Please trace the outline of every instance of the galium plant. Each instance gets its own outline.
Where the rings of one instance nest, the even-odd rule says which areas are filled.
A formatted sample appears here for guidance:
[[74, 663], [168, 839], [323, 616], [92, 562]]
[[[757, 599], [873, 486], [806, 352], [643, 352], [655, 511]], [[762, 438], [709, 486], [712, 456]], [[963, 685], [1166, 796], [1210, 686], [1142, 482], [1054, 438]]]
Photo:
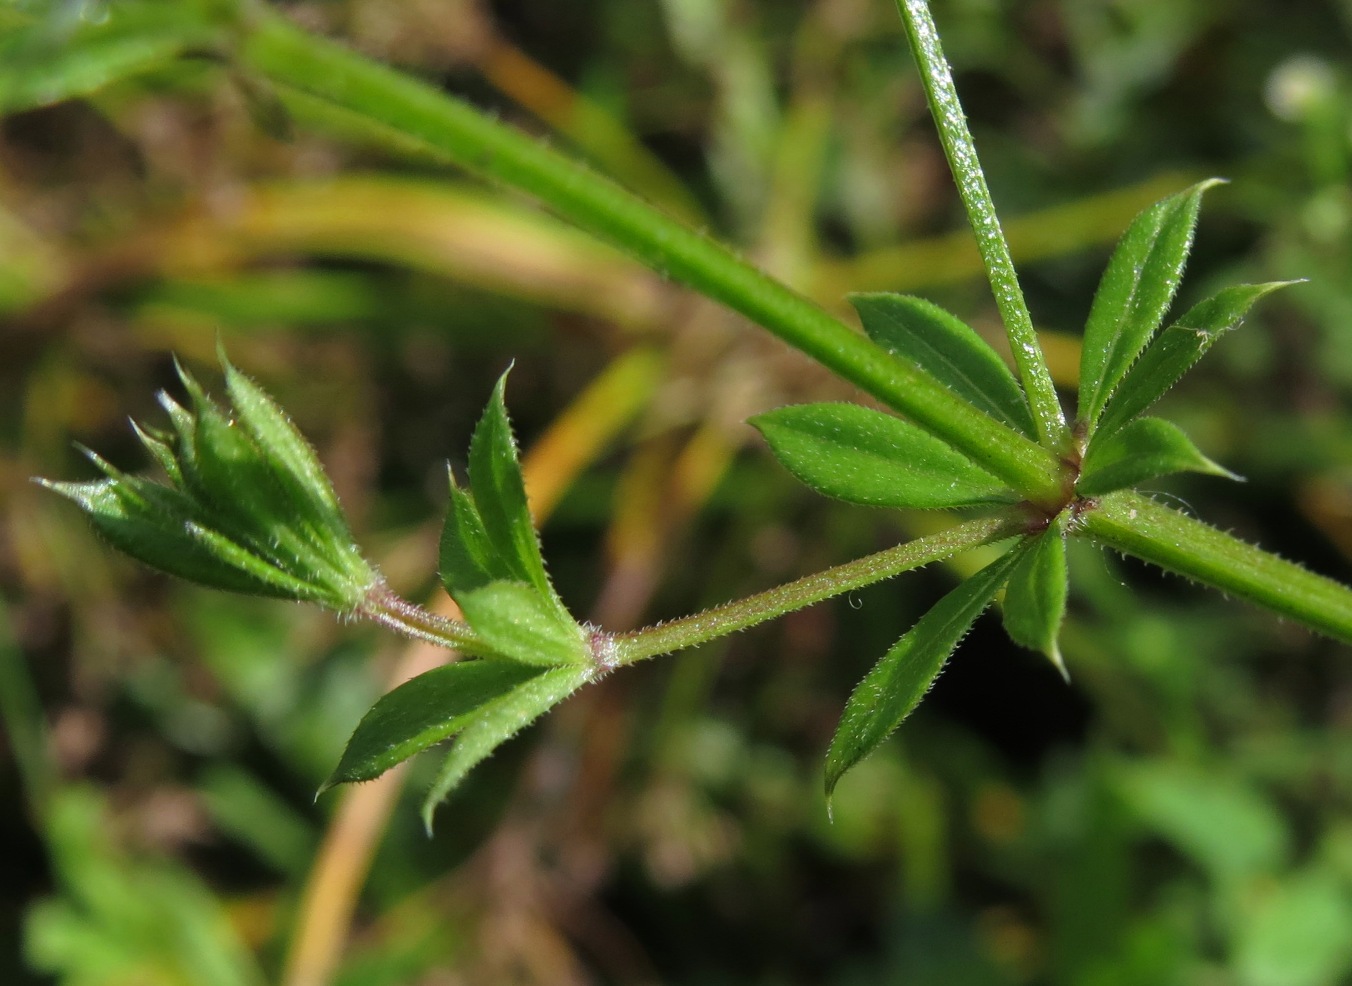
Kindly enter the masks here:
[[501, 379], [471, 439], [466, 478], [450, 477], [449, 507], [440, 547], [440, 575], [465, 619], [446, 620], [395, 596], [354, 545], [336, 498], [312, 450], [272, 399], [222, 357], [229, 407], [220, 406], [184, 371], [187, 405], [162, 397], [170, 428], [137, 430], [168, 483], [124, 475], [90, 452], [106, 478], [86, 483], [43, 482], [76, 502], [111, 544], [155, 567], [213, 587], [312, 602], [453, 648], [466, 658], [415, 678], [379, 700], [360, 723], [328, 784], [369, 779], [437, 743], [454, 740], [424, 805], [424, 819], [497, 746], [587, 683], [628, 664], [696, 645], [833, 596], [981, 546], [998, 545], [996, 558], [942, 598], [885, 653], [850, 696], [826, 756], [826, 795], [914, 710], [975, 620], [1003, 593], [1003, 624], [1015, 643], [1043, 652], [1065, 673], [1057, 639], [1067, 600], [1066, 540], [1081, 537], [1219, 588], [1338, 639], [1352, 642], [1352, 590], [1233, 538], [1135, 491], [1158, 477], [1187, 470], [1238, 479], [1202, 454], [1177, 425], [1146, 413], [1262, 296], [1290, 282], [1232, 286], [1170, 318], [1209, 179], [1157, 202], [1132, 221], [1109, 261], [1085, 324], [1076, 415], [1067, 420], [1038, 341], [925, 0], [899, 0], [899, 11], [1010, 342], [1014, 369], [968, 324], [923, 299], [887, 294], [854, 296], [863, 335], [736, 257], [729, 249], [673, 220], [590, 171], [453, 98], [297, 29], [265, 9], [219, 4], [185, 7], [134, 45], [127, 38], [154, 3], [129, 1], [108, 24], [81, 27], [94, 58], [79, 72], [53, 72], [43, 93], [0, 88], [9, 106], [31, 105], [91, 90], [111, 76], [202, 51], [230, 62], [260, 100], [279, 112], [454, 164], [534, 196], [563, 217], [744, 315], [853, 383], [888, 410], [836, 402], [778, 408], [751, 420], [785, 468], [822, 495], [870, 506], [971, 512], [948, 529], [688, 618], [619, 634], [575, 620], [554, 591], [530, 516]]

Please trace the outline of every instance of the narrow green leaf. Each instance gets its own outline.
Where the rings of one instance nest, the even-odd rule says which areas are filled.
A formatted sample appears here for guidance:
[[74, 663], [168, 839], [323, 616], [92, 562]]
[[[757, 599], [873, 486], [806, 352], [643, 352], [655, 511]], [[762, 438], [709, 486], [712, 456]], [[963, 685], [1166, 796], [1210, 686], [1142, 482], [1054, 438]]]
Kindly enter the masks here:
[[503, 743], [570, 695], [590, 679], [589, 668], [568, 667], [551, 669], [536, 675], [506, 694], [479, 708], [460, 732], [426, 798], [422, 810], [424, 823], [430, 835], [434, 810], [472, 769]]
[[314, 450], [284, 412], [261, 387], [234, 367], [221, 352], [220, 358], [225, 374], [226, 388], [238, 422], [250, 435], [272, 469], [276, 482], [283, 487], [295, 509], [316, 530], [348, 530], [344, 514], [328, 477]]
[[1110, 259], [1094, 299], [1086, 325], [1082, 351], [1078, 418], [1092, 431], [1105, 404], [1160, 325], [1177, 290], [1192, 241], [1202, 194], [1222, 180], [1209, 178], [1144, 210], [1130, 225]]
[[296, 584], [283, 573], [258, 561], [260, 567], [243, 570], [220, 556], [220, 546], [201, 536], [191, 501], [177, 492], [131, 476], [117, 474], [106, 480], [81, 483], [38, 481], [43, 486], [76, 502], [84, 511], [97, 532], [115, 548], [152, 567], [201, 584], [240, 593], [291, 598]]
[[1043, 652], [1068, 682], [1069, 678], [1057, 641], [1066, 608], [1068, 585], [1065, 539], [1067, 512], [1063, 511], [1046, 530], [1039, 534], [1010, 573], [1003, 604], [1003, 623], [1011, 639], [1019, 645]]
[[64, 5], [51, 5], [47, 18], [25, 25], [0, 41], [0, 112], [6, 113], [54, 104], [63, 100], [90, 95], [110, 84], [166, 65], [193, 48], [218, 48], [224, 33], [194, 3], [149, 4], [121, 1], [108, 5], [107, 20], [99, 25], [78, 19], [67, 25], [59, 12]]
[[460, 595], [457, 600], [469, 624], [487, 645], [504, 657], [523, 663], [544, 666], [557, 666], [588, 662], [589, 654], [586, 634], [572, 619], [560, 614], [558, 606], [532, 586], [519, 582], [499, 581]]
[[925, 371], [983, 412], [1016, 428], [1030, 437], [1036, 437], [1036, 429], [1025, 393], [1005, 361], [974, 329], [937, 305], [916, 297], [884, 293], [867, 293], [849, 297], [869, 337], [881, 347]]
[[516, 573], [496, 552], [490, 542], [472, 495], [458, 485], [448, 468], [449, 496], [446, 518], [441, 537], [439, 567], [442, 583], [453, 598], [459, 600], [462, 594], [474, 591], [494, 581], [511, 581]]
[[1127, 373], [1105, 407], [1095, 432], [1101, 437], [1120, 428], [1147, 409], [1176, 383], [1209, 349], [1219, 337], [1239, 325], [1254, 303], [1264, 295], [1295, 282], [1285, 281], [1251, 285], [1239, 285], [1226, 288], [1196, 305], [1154, 340]]
[[[211, 526], [277, 567], [297, 574], [304, 583], [319, 583], [336, 569], [345, 575], [345, 547], [351, 552], [350, 538], [334, 539], [332, 529], [306, 524], [302, 504], [286, 488], [295, 482], [284, 479], [244, 428], [237, 427], [182, 367], [179, 373], [192, 401], [192, 463], [180, 463], [185, 485], [202, 510], [211, 517]], [[350, 592], [342, 594], [341, 608], [349, 608], [375, 576], [355, 552], [358, 575]], [[343, 533], [346, 527], [340, 516], [335, 522]]]
[[1013, 548], [944, 596], [897, 642], [858, 685], [848, 701], [827, 754], [825, 786], [828, 805], [834, 788], [845, 772], [876, 749], [917, 706], [964, 635], [993, 598], [1028, 548], [1022, 546]]
[[270, 586], [277, 595], [287, 598], [318, 602], [336, 609], [351, 609], [356, 602], [346, 594], [336, 593], [318, 580], [304, 580], [273, 564], [232, 540], [224, 534], [203, 525], [191, 522], [185, 525], [185, 531], [193, 538], [203, 544], [214, 557]]
[[761, 431], [777, 458], [800, 480], [820, 493], [857, 504], [905, 508], [944, 508], [985, 503], [1012, 502], [1018, 498], [1000, 481], [961, 454], [912, 423], [885, 413], [849, 403], [821, 403], [785, 407], [756, 416], [750, 423]]
[[1102, 441], [1091, 441], [1076, 489], [1081, 495], [1095, 496], [1130, 487], [1161, 476], [1184, 471], [1199, 472], [1238, 480], [1242, 478], [1204, 456], [1176, 425], [1160, 418], [1138, 418]]
[[349, 740], [338, 765], [322, 789], [339, 784], [373, 779], [404, 760], [448, 738], [463, 728], [484, 705], [501, 697], [542, 672], [514, 662], [476, 659], [441, 666], [411, 679], [380, 698], [364, 716]]
[[472, 437], [469, 455], [469, 484], [485, 533], [501, 564], [510, 569], [514, 579], [531, 584], [563, 611], [546, 572], [537, 535], [530, 514], [515, 442], [505, 405], [504, 395], [507, 376], [505, 372], [498, 380], [488, 405]]

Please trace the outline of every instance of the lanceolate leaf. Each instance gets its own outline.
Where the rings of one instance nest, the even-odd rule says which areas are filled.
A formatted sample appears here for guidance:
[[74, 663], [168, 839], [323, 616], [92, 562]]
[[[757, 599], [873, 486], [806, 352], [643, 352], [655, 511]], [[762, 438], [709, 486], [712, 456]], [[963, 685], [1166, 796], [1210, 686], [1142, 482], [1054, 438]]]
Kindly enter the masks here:
[[72, 14], [61, 4], [35, 4], [48, 15], [12, 32], [0, 42], [0, 112], [7, 113], [56, 103], [67, 99], [89, 95], [110, 84], [172, 63], [176, 58], [193, 49], [218, 49], [226, 36], [209, 16], [207, 6], [192, 3], [148, 4], [121, 0], [109, 6], [103, 24]]
[[1139, 418], [1100, 441], [1091, 441], [1076, 490], [1084, 496], [1097, 496], [1116, 490], [1131, 487], [1160, 476], [1185, 471], [1201, 472], [1237, 480], [1241, 478], [1204, 456], [1176, 425], [1160, 418]]
[[570, 667], [547, 670], [529, 679], [509, 692], [479, 708], [460, 732], [424, 802], [422, 814], [429, 833], [435, 808], [455, 788], [471, 769], [488, 756], [499, 746], [570, 695], [590, 679], [591, 668]]
[[1010, 573], [1003, 604], [1003, 623], [1014, 643], [1044, 653], [1068, 680], [1068, 674], [1057, 644], [1058, 635], [1065, 614], [1068, 586], [1065, 539], [1067, 513], [1063, 511], [1046, 530], [1037, 536]]
[[936, 438], [911, 423], [882, 412], [847, 403], [824, 403], [784, 407], [755, 417], [750, 422], [761, 431], [779, 460], [804, 483], [821, 493], [857, 504], [907, 508], [942, 508], [993, 502], [1008, 502], [1017, 499], [1003, 483]]
[[876, 749], [917, 706], [964, 635], [996, 594], [1027, 549], [1022, 546], [1010, 550], [943, 597], [895, 644], [852, 692], [827, 754], [825, 785], [828, 802], [842, 774]]
[[469, 455], [470, 488], [487, 537], [502, 565], [510, 569], [515, 579], [531, 584], [547, 597], [554, 598], [554, 591], [546, 573], [537, 535], [530, 514], [515, 443], [504, 401], [506, 373], [498, 380], [489, 403], [472, 437]]
[[347, 529], [346, 521], [333, 488], [313, 449], [283, 411], [259, 386], [229, 363], [222, 351], [220, 359], [225, 371], [226, 386], [237, 421], [254, 439], [265, 458], [273, 467], [274, 481], [284, 487], [295, 509], [316, 530]]
[[922, 369], [982, 411], [1022, 431], [1030, 437], [1036, 437], [1036, 429], [1024, 391], [1003, 359], [975, 330], [947, 311], [923, 299], [895, 294], [873, 293], [850, 296], [867, 334], [876, 344]]
[[285, 574], [274, 571], [242, 571], [218, 557], [201, 539], [188, 534], [188, 524], [196, 524], [197, 516], [190, 501], [180, 493], [135, 477], [110, 472], [110, 479], [81, 483], [63, 483], [39, 480], [43, 486], [76, 502], [85, 512], [97, 532], [118, 549], [152, 567], [201, 584], [241, 593], [286, 597], [291, 595], [292, 582], [277, 578]]
[[1079, 410], [1079, 419], [1092, 431], [1106, 402], [1158, 328], [1176, 292], [1190, 248], [1202, 194], [1220, 180], [1212, 178], [1154, 204], [1135, 219], [1114, 251], [1101, 281], [1087, 320], [1082, 350]]
[[451, 736], [466, 726], [480, 709], [543, 672], [511, 661], [477, 660], [444, 665], [413, 678], [386, 694], [366, 713], [350, 739], [336, 768], [324, 785], [325, 789], [340, 783], [362, 781], [375, 778], [402, 761]]
[[477, 507], [471, 494], [459, 486], [448, 469], [450, 495], [440, 545], [439, 569], [442, 583], [454, 599], [459, 600], [463, 594], [479, 589], [491, 582], [513, 580], [515, 571], [495, 550], [487, 535]]
[[1253, 304], [1264, 295], [1295, 282], [1288, 281], [1228, 287], [1196, 305], [1155, 339], [1125, 376], [1105, 408], [1095, 433], [1102, 437], [1121, 427], [1147, 409], [1166, 392], [1206, 353], [1219, 337], [1239, 325]]
[[589, 658], [586, 634], [571, 618], [561, 614], [557, 605], [532, 586], [519, 582], [494, 582], [482, 588], [460, 595], [457, 600], [469, 624], [493, 650], [512, 660], [539, 666], [556, 666], [586, 662]]

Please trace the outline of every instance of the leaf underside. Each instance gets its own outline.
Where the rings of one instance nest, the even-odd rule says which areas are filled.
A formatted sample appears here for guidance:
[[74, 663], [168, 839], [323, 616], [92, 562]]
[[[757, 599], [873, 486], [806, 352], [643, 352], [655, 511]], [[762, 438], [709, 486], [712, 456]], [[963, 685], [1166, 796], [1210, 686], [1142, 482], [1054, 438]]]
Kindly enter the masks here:
[[1006, 362], [974, 329], [937, 305], [916, 297], [882, 293], [865, 293], [850, 296], [867, 335], [879, 346], [921, 369], [981, 411], [1035, 438], [1036, 428], [1024, 391]]
[[434, 811], [472, 769], [498, 747], [570, 695], [590, 679], [589, 668], [566, 667], [546, 670], [535, 675], [505, 694], [480, 707], [463, 727], [450, 750], [423, 804], [422, 813], [424, 823], [430, 834]]
[[458, 602], [466, 618], [475, 631], [493, 650], [516, 661], [539, 666], [556, 666], [586, 662], [589, 656], [584, 632], [571, 618], [559, 614], [558, 608], [534, 587], [521, 582], [495, 582], [460, 596]]
[[448, 738], [464, 727], [479, 709], [542, 672], [512, 661], [476, 660], [447, 664], [415, 677], [384, 695], [365, 715], [349, 740], [339, 763], [324, 786], [373, 779], [404, 760]]
[[1065, 537], [1067, 514], [1063, 511], [1047, 529], [1037, 536], [1010, 573], [1003, 603], [1003, 623], [1011, 639], [1019, 645], [1041, 652], [1048, 657], [1065, 678], [1067, 673], [1057, 642], [1067, 603], [1068, 583]]
[[1157, 418], [1138, 418], [1103, 440], [1091, 442], [1076, 489], [1083, 496], [1097, 496], [1136, 485], [1166, 475], [1187, 471], [1215, 475], [1237, 480], [1241, 478], [1204, 456], [1183, 432], [1171, 422]]
[[996, 594], [1027, 548], [1021, 546], [1013, 548], [944, 596], [892, 647], [859, 684], [849, 698], [827, 754], [825, 784], [828, 805], [836, 785], [844, 773], [877, 748], [917, 706], [964, 635]]
[[1014, 501], [1017, 497], [999, 480], [938, 439], [913, 424], [889, 414], [849, 403], [821, 403], [784, 407], [755, 417], [750, 422], [761, 431], [776, 456], [799, 480], [820, 493], [856, 504], [902, 508], [942, 508]]

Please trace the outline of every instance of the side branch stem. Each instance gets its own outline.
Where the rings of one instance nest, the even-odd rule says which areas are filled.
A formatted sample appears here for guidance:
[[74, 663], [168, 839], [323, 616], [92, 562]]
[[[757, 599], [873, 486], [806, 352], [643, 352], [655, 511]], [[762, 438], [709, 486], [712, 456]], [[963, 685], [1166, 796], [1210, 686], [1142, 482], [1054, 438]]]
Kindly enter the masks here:
[[1027, 529], [1024, 520], [1002, 515], [965, 522], [939, 534], [928, 536], [819, 572], [741, 600], [663, 624], [615, 636], [618, 666], [701, 644], [850, 591], [958, 554], [965, 550], [1013, 537]]
[[395, 593], [382, 581], [371, 587], [355, 614], [411, 638], [476, 656], [483, 656], [489, 653], [473, 630], [466, 623], [448, 619], [414, 604]]

